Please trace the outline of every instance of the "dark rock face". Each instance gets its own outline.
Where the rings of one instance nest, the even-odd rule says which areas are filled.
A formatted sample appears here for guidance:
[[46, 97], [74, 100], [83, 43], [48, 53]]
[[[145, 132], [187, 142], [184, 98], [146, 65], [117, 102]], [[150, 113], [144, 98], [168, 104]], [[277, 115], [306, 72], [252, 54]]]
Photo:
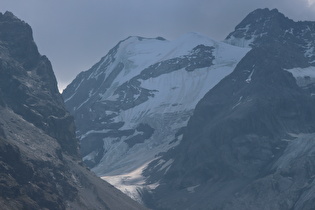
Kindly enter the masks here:
[[10, 12], [6, 12], [5, 14], [1, 14], [1, 23], [0, 28], [1, 26], [0, 38], [2, 42], [4, 42], [2, 47], [5, 47], [13, 58], [22, 64], [25, 69], [33, 68], [36, 64], [36, 62], [40, 56], [37, 49], [32, 37], [32, 32], [31, 27], [24, 22], [19, 20]]
[[59, 93], [56, 80], [49, 60], [44, 56], [39, 55], [37, 48], [33, 40], [30, 26], [16, 18], [12, 13], [8, 12], [0, 16], [1, 20], [0, 24], [1, 30], [0, 37], [1, 41], [0, 80], [0, 85], [2, 100], [18, 114], [22, 116], [25, 120], [32, 122], [36, 126], [42, 129], [48, 134], [58, 140], [63, 139], [59, 142], [63, 147], [63, 149], [73, 155], [77, 155], [77, 143], [73, 134], [75, 128], [73, 122], [72, 117], [64, 110], [62, 98]]
[[315, 100], [311, 85], [302, 87], [298, 85], [296, 79], [285, 69], [304, 68], [312, 68], [314, 56], [312, 50], [314, 46], [313, 37], [315, 33], [314, 22], [295, 22], [287, 18], [276, 10], [263, 9], [255, 11], [246, 17], [227, 38], [227, 43], [238, 44], [250, 40], [247, 44], [253, 48], [239, 63], [232, 74], [223, 79], [220, 83], [208, 92], [198, 104], [184, 132], [183, 140], [179, 146], [165, 154], [162, 158], [166, 161], [172, 161], [172, 165], [167, 172], [159, 176], [155, 176], [158, 160], [150, 164], [145, 173], [150, 183], [159, 182], [159, 186], [151, 193], [143, 194], [148, 206], [154, 209], [313, 209], [315, 205], [313, 190], [314, 172], [315, 163], [311, 155], [315, 150], [314, 144], [315, 132]]
[[[295, 62], [295, 66], [303, 67], [307, 67], [307, 61], [311, 62], [315, 59], [314, 50], [312, 47], [315, 43], [314, 38], [315, 23], [310, 21], [303, 21], [296, 22], [286, 17], [276, 9], [271, 10], [267, 9], [257, 9], [248, 15], [241, 23], [236, 26], [234, 31], [227, 36], [226, 42], [234, 45], [255, 47], [273, 45], [284, 47], [288, 50], [283, 53], [290, 53], [290, 57], [284, 55], [283, 58], [289, 58], [288, 62]], [[283, 65], [287, 65], [285, 62]]]
[[48, 161], [27, 160], [27, 161], [17, 146], [13, 146], [1, 138], [1, 159], [0, 163], [1, 173], [1, 183], [0, 190], [1, 188], [0, 202], [2, 207], [6, 207], [6, 209], [39, 209], [43, 208], [58, 209], [66, 209], [65, 201], [74, 201], [78, 192], [74, 184], [69, 182], [69, 177], [63, 173], [68, 170], [64, 165], [58, 167]]
[[57, 83], [49, 60], [44, 56], [40, 55], [33, 40], [32, 31], [29, 25], [15, 17], [12, 13], [0, 14], [0, 137], [0, 203], [1, 209], [144, 209], [142, 207], [109, 185], [93, 175], [84, 167], [79, 159], [78, 150], [78, 144], [75, 134], [75, 128], [73, 119], [65, 109], [62, 98], [57, 89]]
[[136, 129], [137, 132], [141, 132], [140, 133], [132, 137], [125, 140], [125, 141], [131, 149], [135, 144], [139, 143], [143, 143], [146, 139], [148, 139], [153, 135], [154, 131], [154, 130], [150, 125], [146, 124], [139, 124], [139, 125]]

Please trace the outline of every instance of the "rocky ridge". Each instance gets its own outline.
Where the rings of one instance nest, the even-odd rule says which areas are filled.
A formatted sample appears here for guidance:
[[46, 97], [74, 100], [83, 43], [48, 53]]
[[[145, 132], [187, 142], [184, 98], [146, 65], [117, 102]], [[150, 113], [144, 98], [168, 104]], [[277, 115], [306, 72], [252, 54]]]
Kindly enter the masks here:
[[151, 163], [145, 172], [150, 183], [159, 183], [158, 187], [144, 197], [147, 205], [155, 209], [312, 209], [314, 205], [313, 187], [314, 175], [314, 163], [313, 154], [315, 150], [313, 142], [315, 136], [314, 85], [314, 45], [312, 37], [315, 33], [314, 22], [295, 22], [287, 18], [276, 10], [258, 9], [247, 16], [227, 38], [225, 42], [241, 46], [251, 46], [251, 50], [238, 64], [234, 71], [208, 92], [205, 96], [197, 105], [193, 115], [190, 119], [187, 127], [183, 132], [183, 139], [179, 145], [162, 157], [163, 162], [173, 162], [165, 174], [157, 174], [160, 160]]
[[0, 193], [0, 206], [4, 209], [145, 209], [107, 183], [99, 179], [84, 167], [79, 157], [77, 140], [75, 136], [75, 129], [73, 118], [65, 109], [63, 100], [57, 88], [57, 83], [49, 60], [44, 56], [40, 55], [33, 40], [31, 27], [9, 12], [0, 15], [0, 129]]

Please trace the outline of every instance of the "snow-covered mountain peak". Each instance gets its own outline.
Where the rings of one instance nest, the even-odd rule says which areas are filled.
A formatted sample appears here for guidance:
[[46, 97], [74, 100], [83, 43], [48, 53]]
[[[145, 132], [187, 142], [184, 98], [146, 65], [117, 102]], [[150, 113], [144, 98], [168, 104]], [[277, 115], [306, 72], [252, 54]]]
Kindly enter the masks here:
[[63, 94], [66, 105], [75, 117], [77, 128], [77, 134], [81, 141], [81, 152], [85, 161], [98, 176], [111, 176], [119, 174], [129, 174], [155, 159], [157, 155], [170, 149], [179, 144], [181, 137], [181, 129], [186, 126], [197, 102], [224, 77], [232, 72], [237, 64], [249, 50], [215, 41], [209, 37], [196, 33], [187, 33], [177, 39], [170, 41], [160, 38], [150, 39], [138, 37], [130, 37], [122, 41], [95, 65], [89, 70], [80, 74], [67, 88]]
[[[114, 83], [117, 87], [118, 86], [128, 81], [137, 75], [141, 75], [146, 78], [144, 69], [153, 68], [153, 65], [160, 65], [168, 61], [172, 62], [174, 66], [182, 60], [184, 60], [188, 65], [189, 60], [196, 60], [194, 65], [198, 66], [189, 68], [197, 68], [208, 66], [212, 64], [227, 63], [231, 63], [239, 59], [239, 54], [235, 52], [241, 49], [214, 40], [198, 33], [188, 33], [170, 42], [161, 38], [155, 38], [151, 39], [133, 36], [126, 39], [120, 42], [104, 57], [95, 65], [89, 70], [80, 74], [76, 79], [78, 82], [72, 83], [65, 91], [65, 102], [71, 99], [74, 95], [67, 94], [67, 91], [73, 90], [73, 94], [76, 94], [85, 80], [90, 80], [91, 86], [93, 86], [86, 95], [88, 98], [94, 95], [99, 91], [103, 92], [105, 90]], [[208, 60], [208, 63], [198, 64], [201, 56], [206, 56]], [[153, 72], [162, 75], [164, 71], [158, 70]], [[181, 69], [185, 66], [179, 66], [175, 68]], [[83, 91], [87, 91], [85, 86]], [[104, 96], [104, 92], [100, 94]], [[103, 85], [107, 86], [102, 88]], [[245, 52], [246, 50], [240, 50]]]
[[140, 60], [147, 60], [143, 56], [155, 58], [159, 61], [163, 60], [164, 58], [167, 59], [178, 57], [188, 54], [192, 49], [198, 45], [214, 46], [218, 45], [218, 42], [204, 35], [195, 32], [191, 32], [185, 34], [174, 40], [170, 41], [166, 40], [162, 38], [145, 38], [136, 36], [132, 36], [120, 42], [117, 47], [117, 51], [116, 58], [126, 58], [134, 62], [138, 61], [135, 56], [141, 56]]

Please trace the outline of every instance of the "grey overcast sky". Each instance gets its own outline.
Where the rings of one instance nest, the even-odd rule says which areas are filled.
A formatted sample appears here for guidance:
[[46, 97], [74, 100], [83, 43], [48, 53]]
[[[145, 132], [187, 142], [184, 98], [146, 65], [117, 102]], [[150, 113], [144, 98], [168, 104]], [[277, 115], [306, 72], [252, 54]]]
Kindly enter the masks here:
[[218, 40], [223, 40], [248, 13], [258, 8], [276, 8], [290, 18], [296, 20], [310, 20], [315, 21], [315, 0], [0, 0], [0, 12], [11, 11], [19, 18], [31, 25], [35, 41], [41, 54], [46, 55], [52, 63], [59, 85], [60, 90], [64, 88], [71, 82], [79, 72], [87, 70], [121, 40], [132, 35], [147, 37], [156, 37], [161, 36], [170, 40], [175, 39], [186, 32], [198, 32]]

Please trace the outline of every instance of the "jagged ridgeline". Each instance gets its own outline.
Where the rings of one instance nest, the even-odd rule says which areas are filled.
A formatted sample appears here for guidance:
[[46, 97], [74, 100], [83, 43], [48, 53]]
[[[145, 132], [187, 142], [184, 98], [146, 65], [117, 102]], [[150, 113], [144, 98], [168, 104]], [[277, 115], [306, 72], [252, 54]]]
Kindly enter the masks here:
[[[314, 54], [315, 22], [294, 22], [276, 10], [260, 9], [249, 14], [235, 29], [227, 38], [225, 42], [240, 46], [252, 48], [238, 64], [232, 73], [223, 79], [218, 85], [211, 89], [197, 105], [193, 115], [190, 119], [181, 142], [176, 148], [150, 164], [145, 173], [151, 183], [159, 183], [158, 187], [153, 190], [146, 199], [147, 204], [157, 209], [193, 209], [313, 209], [315, 205], [314, 187], [315, 163], [314, 155], [315, 149], [315, 84], [315, 59]], [[161, 160], [172, 163], [168, 171], [158, 176], [151, 176], [159, 172]]]
[[9, 12], [0, 15], [0, 152], [0, 209], [86, 209], [145, 209], [107, 183], [95, 176], [82, 165], [78, 152], [78, 142], [75, 136], [75, 128], [73, 119], [65, 109], [63, 100], [57, 89], [57, 83], [49, 60], [44, 56], [40, 55], [34, 42], [31, 27]]
[[174, 41], [169, 41], [162, 38], [150, 39], [138, 37], [130, 37], [122, 41], [89, 70], [79, 74], [63, 93], [66, 106], [74, 116], [77, 127], [77, 135], [80, 140], [83, 159], [96, 174], [111, 182], [135, 199], [140, 200], [153, 209], [312, 209], [315, 205], [314, 187], [315, 163], [313, 158], [315, 133], [315, 23], [310, 21], [296, 22], [286, 17], [277, 10], [258, 9], [248, 15], [223, 42], [218, 42], [199, 34], [193, 33], [187, 34]]

